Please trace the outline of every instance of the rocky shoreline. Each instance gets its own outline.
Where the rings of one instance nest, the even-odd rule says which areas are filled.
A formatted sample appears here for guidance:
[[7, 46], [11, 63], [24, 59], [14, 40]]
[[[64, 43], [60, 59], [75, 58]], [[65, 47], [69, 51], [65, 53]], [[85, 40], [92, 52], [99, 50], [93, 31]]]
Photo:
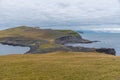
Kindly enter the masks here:
[[[24, 54], [26, 54], [33, 53], [31, 54], [41, 53], [45, 53], [57, 51], [65, 51], [80, 52], [95, 52], [95, 51], [100, 53], [104, 53], [112, 55], [116, 55], [116, 53], [115, 49], [111, 48], [93, 48], [79, 47], [67, 46], [56, 48], [51, 48], [44, 50], [39, 51], [39, 52], [36, 51], [38, 48], [40, 44], [39, 42], [35, 41], [31, 41], [37, 43], [33, 46], [29, 44], [25, 43], [27, 42], [21, 42], [24, 41], [17, 38], [17, 42], [15, 38], [13, 39], [9, 38], [5, 38], [7, 39], [0, 42], [0, 43], [4, 45], [20, 46], [24, 47], [28, 47], [31, 49], [29, 51]], [[77, 43], [75, 42], [80, 43], [86, 43], [84, 44], [90, 43], [97, 42], [99, 41], [91, 41], [83, 39], [79, 37], [77, 38], [71, 36], [67, 37], [69, 36], [65, 37], [65, 36], [61, 38], [58, 40], [57, 38], [55, 42], [58, 44], [62, 44], [63, 45], [67, 43]], [[46, 42], [42, 42], [44, 43], [40, 43], [42, 44], [48, 43]]]
[[[114, 49], [112, 48], [100, 48], [102, 49], [93, 48], [79, 47], [65, 46], [65, 44], [72, 43], [82, 43], [86, 44], [96, 42], [100, 42], [98, 41], [93, 41], [87, 40], [82, 38], [81, 35], [74, 31], [70, 30], [62, 30], [40, 29], [36, 28], [38, 29], [32, 27], [28, 27], [22, 26], [23, 27], [12, 28], [14, 29], [9, 29], [1, 31], [0, 30], [0, 35], [3, 36], [3, 37], [0, 37], [0, 43], [4, 45], [21, 46], [26, 47], [30, 47], [30, 50], [25, 54], [29, 54], [32, 53], [30, 54], [42, 53], [46, 53], [58, 51], [65, 51], [82, 52], [97, 52], [104, 53], [112, 55], [116, 55], [116, 53]], [[28, 36], [30, 34], [33, 36]], [[6, 33], [6, 36], [4, 36], [2, 35], [5, 35]]]

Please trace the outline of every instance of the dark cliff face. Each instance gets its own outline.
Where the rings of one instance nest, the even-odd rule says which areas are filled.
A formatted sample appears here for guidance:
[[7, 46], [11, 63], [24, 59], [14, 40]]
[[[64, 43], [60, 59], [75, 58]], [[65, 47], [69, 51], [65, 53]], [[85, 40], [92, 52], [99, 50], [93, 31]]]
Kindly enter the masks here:
[[114, 55], [116, 55], [116, 53], [115, 49], [111, 48], [99, 48], [101, 49], [96, 49], [97, 52], [109, 54]]
[[64, 37], [60, 37], [56, 39], [55, 38], [55, 43], [60, 44], [75, 43], [91, 43], [93, 41], [86, 40], [81, 37], [82, 36], [77, 37], [73, 36], [62, 36]]
[[81, 47], [77, 47], [67, 46], [67, 49], [68, 47], [71, 51], [76, 52], [94, 52], [96, 50], [93, 48], [89, 48]]

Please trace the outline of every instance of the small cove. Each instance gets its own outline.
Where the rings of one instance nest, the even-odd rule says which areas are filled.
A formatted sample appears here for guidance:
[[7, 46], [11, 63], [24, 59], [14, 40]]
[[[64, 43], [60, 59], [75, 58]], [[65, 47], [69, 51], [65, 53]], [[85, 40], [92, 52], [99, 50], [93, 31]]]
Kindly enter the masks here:
[[23, 54], [30, 50], [30, 48], [28, 47], [15, 46], [7, 45], [0, 44], [0, 55], [4, 55], [13, 54]]

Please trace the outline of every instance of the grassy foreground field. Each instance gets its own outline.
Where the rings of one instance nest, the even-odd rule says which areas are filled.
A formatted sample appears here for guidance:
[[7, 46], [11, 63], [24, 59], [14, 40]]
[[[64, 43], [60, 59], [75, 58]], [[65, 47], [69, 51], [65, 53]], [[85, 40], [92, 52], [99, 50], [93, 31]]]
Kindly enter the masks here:
[[18, 55], [14, 55], [0, 56], [0, 80], [120, 80], [120, 57], [117, 57], [109, 55], [96, 53], [84, 53], [60, 52], [53, 52], [55, 53], [45, 54], [35, 54]]

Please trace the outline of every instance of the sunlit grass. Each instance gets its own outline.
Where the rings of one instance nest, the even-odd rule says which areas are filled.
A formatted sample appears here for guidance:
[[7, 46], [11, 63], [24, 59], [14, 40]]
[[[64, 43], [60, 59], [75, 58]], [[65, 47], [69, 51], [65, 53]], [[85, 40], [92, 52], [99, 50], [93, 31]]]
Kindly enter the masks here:
[[96, 53], [84, 53], [60, 52], [53, 52], [55, 53], [43, 54], [34, 54], [18, 55], [14, 55], [0, 56], [0, 80], [119, 80], [120, 78], [120, 57], [117, 57], [109, 55]]

